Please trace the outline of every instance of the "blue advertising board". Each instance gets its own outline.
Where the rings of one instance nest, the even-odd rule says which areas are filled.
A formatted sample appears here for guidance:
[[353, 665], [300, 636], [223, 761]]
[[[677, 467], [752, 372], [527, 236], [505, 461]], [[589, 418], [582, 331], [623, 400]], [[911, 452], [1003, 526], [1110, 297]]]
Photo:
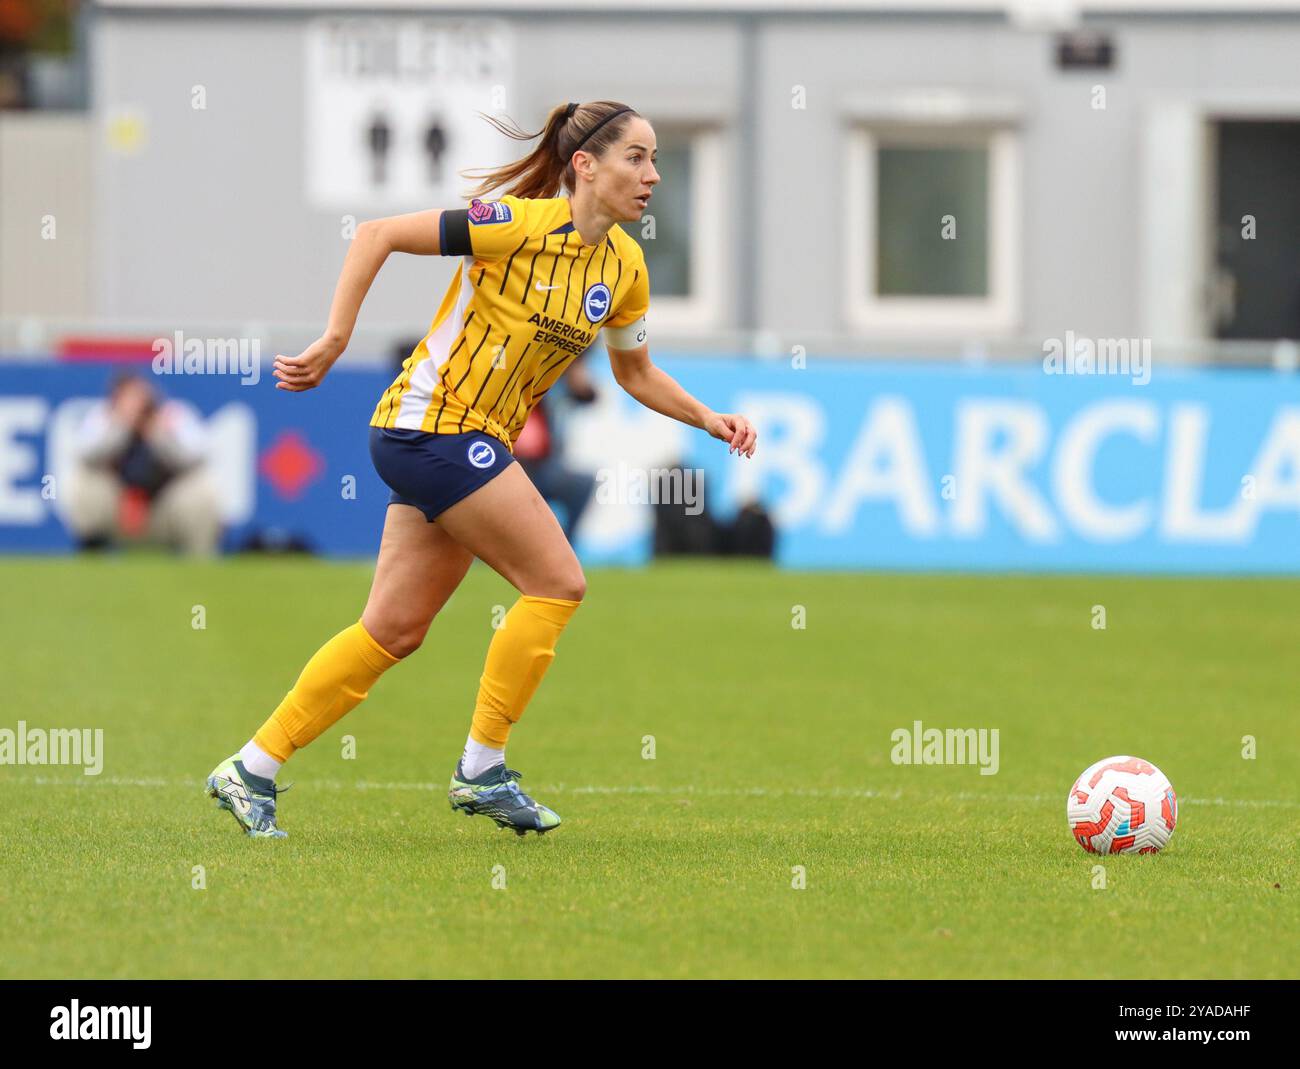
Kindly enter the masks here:
[[[778, 523], [778, 562], [789, 567], [1180, 572], [1300, 572], [1300, 379], [1278, 371], [1157, 370], [1145, 384], [1121, 376], [1048, 374], [1038, 365], [1001, 368], [811, 360], [807, 366], [753, 360], [673, 357], [659, 364], [715, 410], [745, 413], [760, 429], [759, 449], [751, 460], [730, 456], [723, 444], [640, 407], [604, 376], [599, 403], [564, 420], [566, 460], [597, 478], [597, 496], [579, 528], [578, 551], [588, 561], [634, 563], [649, 557], [651, 510], [628, 486], [660, 465], [681, 463], [700, 472], [708, 509], [725, 518], [747, 499], [763, 502]], [[227, 548], [237, 547], [254, 529], [296, 531], [323, 554], [368, 556], [376, 551], [387, 491], [372, 470], [367, 451], [367, 420], [390, 374], [339, 369], [319, 389], [299, 395], [276, 390], [269, 375], [245, 386], [235, 376], [160, 375], [159, 388], [201, 416], [209, 437], [212, 476], [222, 502]], [[0, 364], [0, 551], [60, 551], [72, 544], [58, 510], [76, 425], [93, 399], [103, 397], [112, 367]]]

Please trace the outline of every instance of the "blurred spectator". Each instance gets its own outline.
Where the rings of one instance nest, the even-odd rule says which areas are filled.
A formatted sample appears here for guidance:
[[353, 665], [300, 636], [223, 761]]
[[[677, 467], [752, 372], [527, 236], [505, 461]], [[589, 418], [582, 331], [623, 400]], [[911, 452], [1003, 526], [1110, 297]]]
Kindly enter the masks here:
[[[566, 538], [572, 543], [576, 527], [591, 498], [596, 481], [592, 474], [570, 468], [562, 460], [561, 422], [555, 419], [555, 399], [553, 390], [534, 408], [515, 442], [514, 454], [538, 490], [552, 508], [560, 506], [559, 518]], [[598, 396], [584, 362], [586, 352], [576, 357], [557, 382], [561, 394], [577, 404], [590, 404]]]
[[83, 549], [102, 549], [121, 539], [149, 539], [192, 554], [215, 554], [221, 533], [216, 493], [205, 472], [205, 428], [184, 405], [160, 400], [149, 380], [130, 372], [114, 380], [107, 399], [96, 404], [81, 422], [76, 435], [76, 466], [67, 497], [68, 522]]
[[74, 26], [79, 6], [77, 0], [0, 0], [0, 109], [23, 108], [42, 104], [39, 76], [59, 67], [59, 61], [69, 56], [74, 46]]

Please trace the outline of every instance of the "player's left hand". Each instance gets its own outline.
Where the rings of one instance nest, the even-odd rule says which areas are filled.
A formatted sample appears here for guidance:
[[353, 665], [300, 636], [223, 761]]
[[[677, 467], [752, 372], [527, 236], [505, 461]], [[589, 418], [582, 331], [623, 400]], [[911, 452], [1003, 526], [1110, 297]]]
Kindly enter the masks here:
[[752, 457], [756, 446], [757, 433], [754, 427], [743, 415], [714, 413], [706, 420], [704, 428], [713, 437], [728, 442], [729, 452]]

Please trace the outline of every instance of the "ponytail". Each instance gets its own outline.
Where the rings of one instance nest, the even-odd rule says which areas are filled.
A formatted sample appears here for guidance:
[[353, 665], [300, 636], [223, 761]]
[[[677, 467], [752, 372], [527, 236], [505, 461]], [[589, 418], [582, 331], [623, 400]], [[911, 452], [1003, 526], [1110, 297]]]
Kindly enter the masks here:
[[599, 157], [620, 138], [627, 123], [638, 114], [626, 105], [611, 101], [599, 101], [575, 107], [561, 105], [551, 109], [542, 131], [529, 134], [512, 121], [479, 113], [501, 133], [513, 140], [528, 141], [540, 137], [540, 141], [528, 155], [514, 162], [492, 169], [462, 172], [464, 177], [482, 179], [468, 195], [467, 199], [481, 198], [495, 190], [526, 199], [544, 199], [559, 196], [563, 190], [573, 192], [577, 180], [570, 160], [578, 147]]

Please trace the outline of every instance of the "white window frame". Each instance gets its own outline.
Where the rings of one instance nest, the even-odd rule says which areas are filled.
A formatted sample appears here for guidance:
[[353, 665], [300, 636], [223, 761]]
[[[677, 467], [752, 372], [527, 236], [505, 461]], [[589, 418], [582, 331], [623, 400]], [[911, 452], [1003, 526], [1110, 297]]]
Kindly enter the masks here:
[[[850, 329], [866, 334], [945, 336], [978, 333], [1013, 336], [1019, 325], [1021, 310], [1021, 139], [1018, 129], [976, 121], [947, 124], [920, 123], [906, 125], [859, 123], [851, 127], [846, 143], [845, 200], [847, 207], [845, 316]], [[988, 212], [989, 295], [980, 297], [928, 297], [882, 296], [875, 292], [878, 237], [876, 231], [878, 150], [881, 145], [914, 144], [920, 147], [942, 147], [976, 141], [987, 146], [989, 155]]]
[[[672, 140], [686, 143], [691, 154], [692, 191], [691, 198], [690, 293], [686, 296], [656, 296], [654, 275], [650, 279], [650, 302], [647, 320], [652, 340], [658, 331], [685, 333], [719, 327], [723, 324], [727, 307], [725, 255], [730, 246], [729, 217], [721, 208], [727, 204], [725, 134], [723, 128], [714, 125], [676, 124], [667, 119], [660, 126], [661, 141], [665, 131]], [[640, 223], [621, 224], [629, 230], [636, 228], [639, 236]], [[653, 198], [648, 213], [655, 215]]]

